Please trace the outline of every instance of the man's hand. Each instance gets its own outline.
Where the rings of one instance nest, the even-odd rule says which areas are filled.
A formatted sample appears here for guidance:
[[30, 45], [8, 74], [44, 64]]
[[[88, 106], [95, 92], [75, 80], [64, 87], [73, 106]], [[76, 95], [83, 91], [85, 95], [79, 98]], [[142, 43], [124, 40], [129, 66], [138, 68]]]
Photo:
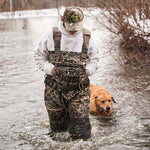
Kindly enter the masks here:
[[88, 71], [85, 69], [86, 76], [88, 76]]
[[56, 70], [55, 66], [52, 70], [52, 75], [55, 75], [56, 74]]

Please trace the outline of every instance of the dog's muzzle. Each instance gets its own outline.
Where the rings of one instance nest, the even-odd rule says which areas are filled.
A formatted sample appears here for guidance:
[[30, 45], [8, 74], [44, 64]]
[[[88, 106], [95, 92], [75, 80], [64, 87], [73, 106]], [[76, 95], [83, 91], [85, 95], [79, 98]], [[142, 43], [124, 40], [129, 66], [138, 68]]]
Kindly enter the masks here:
[[111, 108], [110, 107], [106, 107], [105, 112], [108, 113], [109, 113]]

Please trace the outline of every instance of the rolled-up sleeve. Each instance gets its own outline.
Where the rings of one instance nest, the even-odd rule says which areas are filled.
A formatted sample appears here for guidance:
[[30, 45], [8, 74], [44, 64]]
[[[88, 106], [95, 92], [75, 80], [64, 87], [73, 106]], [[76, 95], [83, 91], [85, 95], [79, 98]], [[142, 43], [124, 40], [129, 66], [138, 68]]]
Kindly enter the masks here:
[[90, 38], [89, 42], [89, 46], [88, 53], [90, 56], [90, 60], [88, 64], [86, 65], [86, 69], [89, 76], [93, 75], [96, 71], [98, 69], [98, 65], [99, 59], [100, 58], [98, 49], [95, 47], [94, 42], [92, 38]]
[[54, 65], [53, 64], [49, 62], [47, 55], [45, 52], [45, 50], [50, 50], [55, 49], [52, 47], [54, 47], [52, 36], [52, 30], [49, 31], [49, 32], [43, 35], [34, 52], [34, 57], [37, 65], [39, 69], [47, 74], [52, 75], [52, 71], [54, 67]]

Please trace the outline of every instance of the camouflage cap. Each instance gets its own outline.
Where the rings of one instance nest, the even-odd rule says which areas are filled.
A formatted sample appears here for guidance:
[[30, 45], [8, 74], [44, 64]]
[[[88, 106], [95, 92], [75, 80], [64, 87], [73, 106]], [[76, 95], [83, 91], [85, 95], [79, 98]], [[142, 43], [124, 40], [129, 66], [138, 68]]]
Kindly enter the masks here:
[[82, 21], [84, 17], [83, 13], [81, 9], [77, 7], [70, 7], [72, 8], [67, 8], [64, 13], [63, 18], [63, 22], [64, 20], [65, 27], [67, 31], [77, 31], [82, 29]]

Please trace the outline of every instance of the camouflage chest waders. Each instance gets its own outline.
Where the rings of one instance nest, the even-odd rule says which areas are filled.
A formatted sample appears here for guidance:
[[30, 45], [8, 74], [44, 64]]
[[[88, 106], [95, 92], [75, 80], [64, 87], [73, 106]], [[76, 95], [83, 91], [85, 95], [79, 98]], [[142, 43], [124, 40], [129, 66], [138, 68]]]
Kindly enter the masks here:
[[89, 98], [90, 94], [89, 89], [89, 80], [87, 76], [86, 77], [85, 67], [89, 59], [88, 55], [87, 55], [89, 39], [90, 37], [90, 33], [84, 29], [83, 39], [84, 39], [82, 51], [81, 53], [60, 51], [60, 46], [61, 34], [58, 28], [53, 28], [53, 35], [55, 51], [45, 51], [48, 56], [50, 62], [55, 65], [56, 71], [55, 75], [47, 75], [45, 79], [45, 102], [46, 108], [48, 112], [50, 122], [51, 130], [57, 132], [64, 131], [68, 129], [70, 134], [72, 138], [89, 138], [91, 134], [91, 126], [89, 120]]

